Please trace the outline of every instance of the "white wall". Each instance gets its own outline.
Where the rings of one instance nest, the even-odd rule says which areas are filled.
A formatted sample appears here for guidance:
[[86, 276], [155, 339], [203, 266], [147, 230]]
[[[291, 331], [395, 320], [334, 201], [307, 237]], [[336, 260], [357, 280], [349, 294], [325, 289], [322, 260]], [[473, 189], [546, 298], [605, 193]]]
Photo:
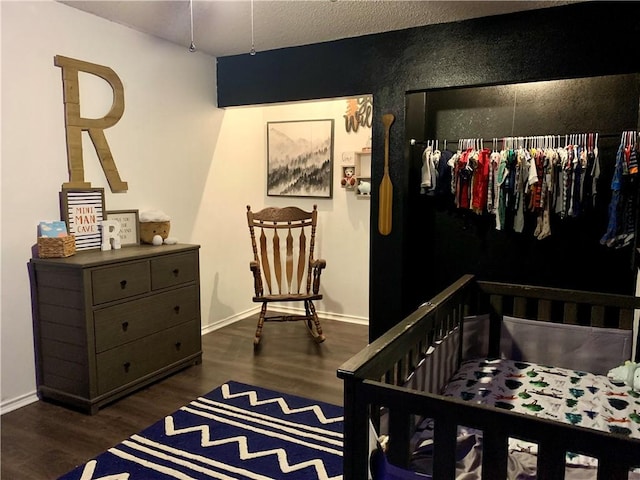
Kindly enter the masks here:
[[[318, 311], [338, 315], [343, 319], [361, 321], [368, 319], [369, 233], [370, 200], [357, 198], [354, 192], [340, 187], [342, 151], [360, 150], [366, 143], [371, 129], [359, 129], [357, 133], [346, 133], [342, 116], [347, 108], [345, 99], [328, 101], [260, 107], [227, 108], [217, 143], [194, 230], [194, 240], [202, 245], [203, 267], [209, 267], [201, 276], [202, 288], [203, 324], [208, 325], [246, 313], [247, 308], [253, 309], [255, 304], [246, 302], [253, 292], [246, 289], [252, 288], [249, 261], [253, 259], [246, 217], [246, 206], [250, 204], [254, 212], [266, 206], [298, 205], [307, 211], [316, 203], [320, 212], [316, 256], [327, 260], [327, 266], [321, 278], [323, 301], [315, 303]], [[334, 182], [332, 199], [280, 197], [266, 197], [266, 121], [325, 119], [334, 117]]]
[[[216, 82], [215, 59], [134, 31], [50, 0], [42, 1], [0, 2], [1, 38], [1, 104], [2, 110], [0, 191], [1, 301], [1, 377], [0, 406], [2, 414], [36, 399], [30, 287], [27, 268], [37, 238], [36, 227], [40, 220], [60, 218], [58, 198], [62, 183], [68, 180], [65, 139], [61, 70], [53, 64], [57, 54], [113, 68], [124, 84], [125, 110], [122, 119], [105, 133], [121, 177], [130, 186], [127, 193], [111, 193], [90, 140], [85, 138], [83, 146], [85, 178], [94, 187], [104, 187], [107, 210], [160, 208], [172, 217], [171, 234], [182, 242], [201, 244], [201, 295], [203, 331], [209, 331], [254, 311], [249, 264], [251, 253], [245, 214], [247, 203], [255, 207], [295, 203], [305, 208], [317, 202], [320, 212], [321, 229], [317, 252], [329, 262], [323, 277], [324, 300], [317, 309], [347, 320], [366, 322], [368, 317], [369, 233], [369, 202], [339, 188], [341, 152], [362, 147], [369, 136], [369, 131], [346, 134], [341, 122], [346, 106], [345, 100], [223, 110], [216, 108]], [[267, 197], [265, 193], [266, 147], [266, 120], [336, 118], [335, 143], [334, 195], [332, 200]], [[85, 117], [102, 117], [109, 109], [113, 99], [110, 88], [90, 75], [80, 74], [81, 114]]]

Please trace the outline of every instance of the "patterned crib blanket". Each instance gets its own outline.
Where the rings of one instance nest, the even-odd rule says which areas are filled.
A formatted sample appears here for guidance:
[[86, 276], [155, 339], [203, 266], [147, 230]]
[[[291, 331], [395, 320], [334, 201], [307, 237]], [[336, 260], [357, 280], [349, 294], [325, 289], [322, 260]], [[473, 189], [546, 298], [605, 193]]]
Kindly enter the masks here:
[[[613, 383], [607, 376], [562, 368], [505, 359], [476, 359], [466, 361], [446, 386], [443, 394], [478, 403], [608, 432], [640, 439], [640, 393], [623, 384]], [[510, 450], [515, 451], [527, 451], [535, 454], [535, 445], [510, 438]], [[595, 464], [595, 459], [581, 455], [569, 454], [566, 463], [587, 466]]]

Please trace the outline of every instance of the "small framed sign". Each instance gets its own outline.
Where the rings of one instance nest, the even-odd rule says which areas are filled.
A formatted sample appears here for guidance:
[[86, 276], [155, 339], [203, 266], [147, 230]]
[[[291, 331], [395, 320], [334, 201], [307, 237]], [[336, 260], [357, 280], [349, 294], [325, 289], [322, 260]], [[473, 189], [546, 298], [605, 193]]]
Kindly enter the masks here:
[[101, 228], [100, 223], [104, 218], [105, 205], [103, 188], [92, 188], [80, 189], [70, 188], [61, 190], [61, 213], [62, 219], [66, 222], [68, 234], [75, 236], [76, 246], [76, 250], [85, 250], [101, 247]]
[[116, 211], [106, 211], [106, 219], [111, 220], [117, 220], [120, 224], [120, 228], [119, 235], [122, 247], [136, 245], [140, 245], [139, 218], [139, 210], [118, 210]]

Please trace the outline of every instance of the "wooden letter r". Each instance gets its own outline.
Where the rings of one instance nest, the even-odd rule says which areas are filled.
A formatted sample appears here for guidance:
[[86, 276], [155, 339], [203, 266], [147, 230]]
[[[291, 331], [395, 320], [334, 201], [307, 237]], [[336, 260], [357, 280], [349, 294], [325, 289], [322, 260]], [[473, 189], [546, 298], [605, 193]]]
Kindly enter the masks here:
[[[56, 55], [54, 64], [62, 69], [65, 115], [66, 137], [69, 177], [69, 182], [63, 183], [62, 188], [91, 188], [91, 182], [85, 182], [82, 148], [82, 130], [88, 131], [95, 148], [103, 170], [110, 186], [112, 192], [126, 192], [128, 188], [127, 182], [121, 180], [104, 134], [104, 130], [116, 124], [122, 116], [124, 111], [124, 91], [122, 82], [117, 75], [111, 68], [62, 56]], [[79, 71], [93, 74], [107, 81], [113, 90], [114, 97], [111, 109], [104, 117], [95, 119], [80, 117], [79, 82], [78, 75]]]

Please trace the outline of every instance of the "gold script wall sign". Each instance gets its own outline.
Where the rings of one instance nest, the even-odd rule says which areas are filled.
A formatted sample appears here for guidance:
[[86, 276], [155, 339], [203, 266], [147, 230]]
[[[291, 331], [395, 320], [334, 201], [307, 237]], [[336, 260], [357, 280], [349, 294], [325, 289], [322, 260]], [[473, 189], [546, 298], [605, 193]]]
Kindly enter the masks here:
[[[91, 139], [112, 192], [126, 192], [128, 188], [128, 183], [121, 180], [104, 133], [104, 129], [111, 127], [119, 121], [124, 112], [124, 91], [122, 82], [117, 75], [111, 68], [67, 57], [57, 55], [53, 58], [55, 65], [62, 68], [62, 74], [64, 98], [66, 137], [69, 177], [69, 181], [62, 185], [62, 189], [75, 188], [91, 188], [91, 182], [85, 182], [82, 146], [82, 131], [88, 131]], [[79, 71], [93, 74], [107, 81], [113, 90], [113, 103], [111, 109], [104, 117], [93, 119], [80, 117], [79, 81], [78, 76]]]
[[343, 117], [345, 120], [345, 128], [347, 133], [352, 131], [357, 132], [360, 127], [367, 128], [372, 128], [373, 104], [373, 95], [366, 95], [366, 96], [349, 99], [347, 101], [347, 109], [345, 114]]

